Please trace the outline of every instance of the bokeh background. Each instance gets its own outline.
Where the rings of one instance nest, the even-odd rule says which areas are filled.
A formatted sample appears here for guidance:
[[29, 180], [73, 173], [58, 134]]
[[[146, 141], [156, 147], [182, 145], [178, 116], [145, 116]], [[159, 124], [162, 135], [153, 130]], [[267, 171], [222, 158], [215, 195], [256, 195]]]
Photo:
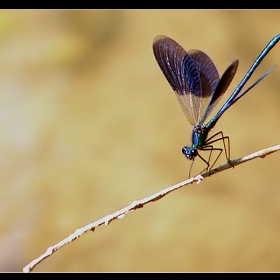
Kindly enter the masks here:
[[[181, 153], [181, 147], [190, 144], [191, 127], [183, 115], [174, 95], [153, 57], [152, 44], [155, 35], [164, 34], [174, 39], [186, 49], [197, 48], [207, 53], [215, 63], [221, 74], [236, 57], [240, 60], [239, 69], [219, 108], [238, 84], [255, 59], [273, 36], [280, 33], [280, 11], [268, 10], [99, 10], [1, 10], [0, 15], [0, 138], [0, 271], [22, 271], [23, 267], [43, 253], [48, 247], [57, 243], [81, 227], [162, 189], [186, 179], [190, 164]], [[189, 185], [106, 226], [102, 226], [67, 245], [39, 264], [33, 271], [105, 272], [122, 271], [134, 272], [155, 271], [280, 271], [280, 154], [276, 153], [265, 158], [252, 161], [207, 179], [199, 184]], [[250, 83], [254, 81], [274, 65], [279, 65], [263, 81], [223, 115], [213, 132], [221, 130], [230, 137], [232, 159], [237, 158], [267, 147], [280, 144], [280, 44], [278, 44], [259, 66]], [[204, 165], [197, 159], [194, 171], [200, 171]], [[226, 160], [222, 155], [219, 164]]]

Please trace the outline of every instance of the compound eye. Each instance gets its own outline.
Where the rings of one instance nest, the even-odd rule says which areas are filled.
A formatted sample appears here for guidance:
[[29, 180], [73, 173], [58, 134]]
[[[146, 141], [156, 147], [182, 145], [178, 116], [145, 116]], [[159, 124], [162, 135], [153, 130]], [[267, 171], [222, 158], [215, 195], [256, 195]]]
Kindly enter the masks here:
[[193, 160], [194, 157], [191, 155], [186, 155], [187, 159], [192, 160]]
[[186, 146], [187, 147], [183, 147], [182, 149], [182, 153], [187, 157], [189, 156], [191, 152], [191, 148], [190, 148]]
[[198, 154], [196, 149], [192, 148], [185, 146], [187, 147], [183, 147], [182, 149], [182, 153], [186, 156], [187, 159], [191, 160], [195, 159], [193, 158], [197, 156], [197, 154]]
[[191, 153], [192, 157], [196, 157], [198, 153], [196, 149], [191, 149]]

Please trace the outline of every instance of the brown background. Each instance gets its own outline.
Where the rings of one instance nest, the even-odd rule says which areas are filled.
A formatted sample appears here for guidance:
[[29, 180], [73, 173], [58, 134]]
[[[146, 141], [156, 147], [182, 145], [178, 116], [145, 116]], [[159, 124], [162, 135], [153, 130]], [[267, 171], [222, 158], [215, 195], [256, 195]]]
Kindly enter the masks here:
[[[58, 242], [79, 228], [157, 191], [186, 179], [190, 163], [181, 153], [181, 147], [190, 144], [191, 127], [183, 115], [173, 92], [160, 71], [152, 52], [152, 43], [155, 36], [161, 34], [170, 36], [186, 49], [197, 48], [207, 53], [215, 63], [221, 74], [235, 58], [240, 59], [238, 72], [217, 110], [238, 84], [255, 59], [272, 37], [280, 32], [280, 11], [151, 10], [33, 11], [24, 10], [12, 11], [0, 11], [0, 214], [0, 271], [21, 271], [24, 266], [44, 252], [48, 247]], [[264, 159], [252, 161], [175, 192], [162, 199], [128, 215], [124, 219], [96, 229], [95, 233], [88, 233], [60, 250], [37, 266], [35, 271], [187, 271], [280, 271], [280, 154], [276, 153]], [[264, 148], [279, 144], [280, 134], [280, 44], [278, 44], [261, 64], [250, 83], [254, 81], [275, 64], [279, 66], [255, 88], [226, 112], [212, 132], [222, 131], [230, 136], [232, 158], [237, 158]], [[199, 171], [203, 166], [197, 159], [194, 170]], [[223, 155], [218, 163], [226, 162]]]

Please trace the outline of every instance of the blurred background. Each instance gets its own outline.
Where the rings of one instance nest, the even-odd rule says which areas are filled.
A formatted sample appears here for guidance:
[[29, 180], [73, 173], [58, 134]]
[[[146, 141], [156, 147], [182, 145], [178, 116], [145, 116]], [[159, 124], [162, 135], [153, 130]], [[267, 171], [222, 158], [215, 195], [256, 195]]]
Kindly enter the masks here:
[[[79, 228], [162, 189], [187, 179], [190, 162], [181, 154], [181, 147], [190, 145], [191, 127], [180, 109], [174, 94], [155, 61], [152, 50], [152, 43], [155, 36], [162, 34], [173, 38], [187, 50], [195, 48], [205, 51], [215, 63], [221, 75], [233, 60], [240, 59], [237, 75], [214, 113], [222, 106], [262, 50], [273, 37], [280, 32], [280, 11], [266, 10], [87, 10], [1, 10], [0, 15], [0, 200], [0, 271], [22, 271], [24, 266]], [[98, 227], [94, 233], [88, 233], [64, 247], [38, 265], [33, 271], [119, 272], [172, 271], [280, 271], [280, 174], [279, 170], [280, 152], [264, 158], [252, 161], [202, 181], [199, 185], [189, 185], [106, 226]], [[274, 65], [278, 65], [264, 80], [225, 113], [212, 132], [222, 131], [230, 137], [232, 160], [267, 147], [280, 144], [280, 44], [278, 44], [263, 61], [250, 81], [248, 86]], [[200, 160], [195, 160], [194, 174], [205, 167]], [[226, 162], [223, 154], [217, 165]]]

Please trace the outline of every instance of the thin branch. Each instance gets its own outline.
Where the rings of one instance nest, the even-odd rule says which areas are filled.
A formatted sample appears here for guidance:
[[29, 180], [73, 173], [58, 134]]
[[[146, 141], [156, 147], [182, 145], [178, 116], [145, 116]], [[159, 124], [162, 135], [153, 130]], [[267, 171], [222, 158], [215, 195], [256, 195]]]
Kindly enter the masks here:
[[43, 260], [50, 256], [56, 251], [65, 245], [73, 241], [82, 235], [89, 231], [94, 231], [96, 227], [100, 226], [104, 224], [107, 225], [111, 222], [116, 219], [122, 219], [127, 213], [138, 209], [149, 203], [156, 201], [160, 199], [166, 195], [174, 191], [194, 182], [198, 183], [202, 180], [207, 177], [213, 176], [215, 174], [259, 157], [263, 158], [268, 155], [277, 151], [280, 150], [280, 145], [272, 147], [258, 151], [247, 156], [233, 160], [227, 163], [202, 174], [196, 176], [172, 186], [164, 189], [158, 192], [143, 199], [132, 202], [130, 205], [115, 212], [104, 217], [77, 230], [66, 238], [54, 245], [48, 248], [45, 253], [40, 256], [31, 262], [23, 268], [23, 272], [31, 272], [34, 268], [37, 265]]

